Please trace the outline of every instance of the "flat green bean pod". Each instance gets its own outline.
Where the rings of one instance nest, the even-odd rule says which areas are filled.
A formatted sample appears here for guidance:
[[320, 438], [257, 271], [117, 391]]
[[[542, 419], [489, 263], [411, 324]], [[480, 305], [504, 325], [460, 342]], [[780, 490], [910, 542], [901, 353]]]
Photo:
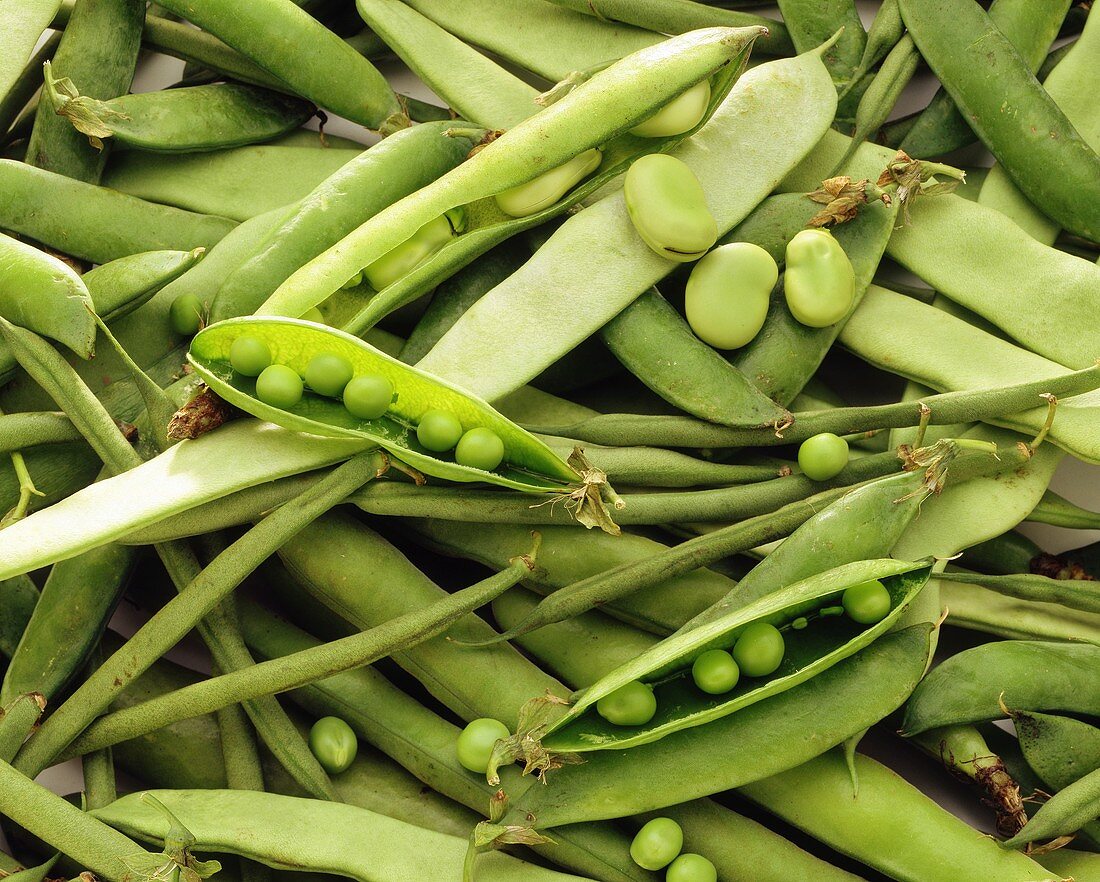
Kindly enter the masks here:
[[1100, 768], [1100, 729], [1083, 721], [1068, 717], [1036, 712], [1014, 711], [1012, 715], [1013, 724], [1018, 736], [1020, 748], [1029, 765], [1044, 783], [1054, 790], [1060, 790]]
[[[567, 713], [553, 723], [542, 740], [544, 749], [554, 752], [577, 752], [626, 748], [657, 740], [673, 732], [704, 724], [800, 684], [871, 643], [892, 626], [927, 581], [932, 565], [875, 559], [841, 566], [785, 587], [755, 602], [668, 638], [585, 689]], [[890, 612], [871, 626], [861, 625], [842, 615], [824, 616], [787, 632], [786, 651], [778, 670], [764, 677], [745, 677], [730, 691], [713, 696], [691, 685], [689, 673], [692, 662], [709, 649], [732, 647], [741, 633], [753, 623], [791, 624], [824, 607], [835, 606], [846, 588], [878, 579], [890, 594]], [[596, 702], [627, 684], [637, 680], [652, 684], [658, 707], [651, 721], [639, 726], [615, 726], [593, 712]]]
[[256, 86], [236, 83], [223, 83], [125, 95], [106, 102], [80, 95], [75, 84], [67, 78], [55, 79], [48, 61], [45, 65], [45, 93], [57, 114], [67, 118], [77, 130], [88, 136], [90, 144], [102, 148], [104, 138], [112, 138], [123, 145], [148, 151], [182, 153], [233, 147], [268, 140], [298, 128], [314, 115], [316, 108], [307, 101]]
[[[454, 386], [388, 356], [358, 338], [326, 326], [300, 320], [247, 317], [223, 321], [205, 328], [194, 338], [188, 358], [197, 372], [220, 396], [249, 413], [290, 429], [338, 438], [360, 439], [381, 447], [409, 465], [433, 477], [462, 482], [481, 481], [532, 492], [561, 491], [564, 485], [581, 477], [538, 439], [504, 417], [491, 407]], [[358, 419], [338, 400], [310, 394], [288, 409], [275, 408], [256, 399], [256, 380], [235, 372], [229, 363], [230, 349], [236, 339], [253, 336], [269, 346], [274, 364], [285, 364], [302, 375], [312, 357], [330, 352], [348, 360], [356, 376], [374, 374], [387, 378], [396, 390], [396, 397], [387, 414], [375, 420]], [[438, 407], [449, 411], [460, 420], [464, 432], [480, 426], [491, 430], [504, 442], [504, 463], [492, 472], [446, 460], [420, 445], [414, 429], [425, 413]]]
[[14, 323], [62, 342], [84, 359], [94, 356], [96, 327], [91, 311], [91, 298], [83, 281], [70, 267], [54, 256], [0, 233], [0, 315]]
[[[300, 315], [328, 297], [364, 268], [413, 236], [421, 227], [453, 209], [465, 206], [467, 229], [407, 275], [372, 299], [346, 327], [360, 332], [499, 241], [561, 213], [621, 173], [631, 161], [644, 154], [668, 150], [701, 127], [725, 97], [741, 71], [760, 28], [712, 29], [693, 32], [632, 54], [591, 78], [540, 112], [516, 125], [448, 174], [378, 214], [289, 277], [258, 311], [262, 314]], [[600, 147], [604, 157], [597, 171], [548, 207], [521, 219], [503, 213], [493, 197], [538, 178], [593, 147]], [[712, 97], [701, 121], [689, 131], [667, 138], [642, 138], [628, 132], [686, 90], [709, 76]]]
[[1005, 706], [1015, 709], [1063, 711], [1100, 717], [1100, 679], [1095, 674], [1100, 668], [1100, 646], [1036, 641], [1015, 640], [990, 643], [959, 653], [935, 668], [922, 682], [908, 702], [902, 729], [904, 735], [915, 735], [935, 727], [1005, 718]]

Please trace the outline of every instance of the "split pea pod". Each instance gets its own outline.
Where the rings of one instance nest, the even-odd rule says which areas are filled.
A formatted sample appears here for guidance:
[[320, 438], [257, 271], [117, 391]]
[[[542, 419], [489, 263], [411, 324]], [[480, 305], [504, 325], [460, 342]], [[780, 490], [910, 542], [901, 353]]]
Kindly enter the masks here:
[[15, 233], [28, 236], [64, 253], [99, 264], [140, 252], [161, 249], [184, 250], [212, 246], [235, 226], [234, 221], [159, 205], [9, 160], [0, 160], [0, 226]]
[[768, 425], [786, 421], [787, 412], [754, 388], [748, 377], [733, 367], [694, 335], [681, 317], [656, 289], [651, 288], [600, 330], [600, 337], [623, 363], [651, 389], [682, 410], [704, 419], [724, 425]]
[[[666, 102], [707, 77], [712, 78], [712, 96], [707, 115], [722, 101], [742, 68], [758, 29], [712, 29], [670, 39], [658, 49], [641, 50], [604, 70], [545, 109], [515, 126], [448, 174], [367, 221], [348, 236], [290, 276], [261, 309], [262, 313], [299, 315], [328, 297], [364, 268], [402, 244], [426, 224], [455, 209], [466, 206], [467, 224], [465, 231], [409, 275], [374, 299], [348, 327], [358, 332], [374, 324], [383, 315], [422, 292], [416, 285], [433, 278], [440, 267], [456, 269], [504, 238], [558, 214], [620, 173], [630, 161], [644, 154], [668, 148], [695, 130], [665, 139], [640, 139], [627, 131], [655, 113]], [[533, 181], [594, 147], [604, 153], [600, 167], [582, 184], [558, 195], [553, 205], [521, 219], [504, 213], [493, 197]]]
[[70, 267], [57, 258], [11, 237], [0, 234], [0, 315], [14, 323], [50, 337], [63, 343], [83, 358], [90, 358], [95, 352], [95, 324], [91, 311], [91, 299], [85, 284]]
[[[968, 119], [972, 127], [1026, 196], [1067, 230], [1090, 239], [1100, 239], [1100, 158], [1078, 133], [1036, 79], [1013, 46], [982, 9], [965, 0], [899, 0], [903, 18], [920, 51]], [[986, 78], [993, 75], [998, 88], [990, 90]], [[940, 27], [945, 18], [953, 23], [950, 29]]]
[[252, 256], [230, 273], [217, 290], [211, 308], [211, 321], [251, 313], [297, 269], [346, 236], [367, 218], [427, 184], [461, 163], [479, 137], [475, 134], [450, 133], [452, 123], [426, 123], [391, 136], [343, 165], [301, 200], [287, 218], [271, 230]]
[[[97, 2], [82, 2], [74, 9], [52, 62], [45, 62], [44, 73], [54, 63], [60, 76], [72, 77], [83, 83], [93, 98], [108, 100], [128, 93], [133, 79], [140, 49], [144, 6], [139, 0], [97, 0]], [[29, 164], [72, 178], [92, 184], [100, 182], [106, 158], [106, 152], [95, 149], [61, 117], [55, 114], [50, 100], [40, 100], [35, 115], [33, 128], [28, 139], [26, 160]], [[49, 88], [44, 85], [43, 96]]]
[[103, 180], [103, 185], [134, 197], [191, 211], [243, 221], [283, 206], [289, 206], [303, 198], [330, 176], [361, 153], [358, 149], [340, 146], [324, 149], [278, 142], [202, 153], [172, 155], [138, 151], [119, 151], [111, 156]]
[[79, 84], [68, 78], [56, 79], [48, 61], [45, 67], [45, 94], [56, 114], [68, 120], [79, 133], [86, 135], [92, 146], [102, 150], [105, 138], [129, 148], [168, 153], [185, 153], [234, 147], [268, 140], [298, 128], [314, 115], [316, 109], [306, 101], [251, 85], [224, 83], [125, 95], [104, 102], [79, 94]]
[[[1016, 640], [990, 643], [959, 653], [934, 669], [922, 683], [908, 703], [902, 729], [905, 735], [917, 734], [937, 726], [999, 719], [1005, 716], [1004, 706], [1019, 710], [1064, 711], [1096, 716], [1100, 707], [1100, 685], [1092, 674], [1100, 660], [1100, 646]], [[973, 671], [986, 671], [990, 676], [974, 678]]]
[[[623, 749], [658, 740], [683, 729], [706, 724], [808, 680], [840, 660], [864, 648], [893, 625], [927, 581], [931, 566], [879, 560], [858, 562], [835, 568], [783, 588], [767, 597], [668, 638], [599, 679], [580, 694], [567, 712], [551, 723], [542, 739], [542, 746], [551, 751], [580, 752]], [[737, 659], [739, 638], [762, 624], [785, 627], [783, 654], [772, 671], [750, 669], [729, 689], [713, 694], [688, 680], [692, 665], [708, 651], [733, 649]], [[600, 701], [628, 684], [640, 681], [652, 685], [657, 710], [650, 720], [622, 727], [596, 713]], [[835, 611], [847, 588], [876, 581], [886, 589], [884, 615], [868, 627], [843, 614], [825, 616], [821, 611], [830, 606]]]
[[[290, 0], [263, 0], [243, 10], [218, 0], [169, 0], [161, 6], [216, 36], [286, 83], [294, 91], [318, 105], [365, 126], [387, 134], [410, 124], [397, 98], [383, 76], [370, 62]], [[291, 45], [297, 52], [285, 51]]]
[[[677, 265], [654, 252], [640, 239], [629, 218], [622, 194], [615, 192], [568, 219], [518, 272], [484, 296], [449, 330], [419, 365], [493, 400], [518, 388], [602, 326]], [[670, 154], [685, 162], [699, 179], [721, 233], [743, 219], [772, 187], [772, 181], [796, 163], [831, 122], [835, 90], [817, 54], [768, 63], [746, 73], [705, 127]], [[513, 317], [512, 329], [506, 335], [497, 320], [502, 313]], [[744, 157], [733, 169], [721, 158], [732, 155]], [[582, 305], [561, 292], [584, 292]], [[771, 149], [760, 153], [758, 145], [768, 142]], [[777, 122], [791, 127], [777, 132]]]

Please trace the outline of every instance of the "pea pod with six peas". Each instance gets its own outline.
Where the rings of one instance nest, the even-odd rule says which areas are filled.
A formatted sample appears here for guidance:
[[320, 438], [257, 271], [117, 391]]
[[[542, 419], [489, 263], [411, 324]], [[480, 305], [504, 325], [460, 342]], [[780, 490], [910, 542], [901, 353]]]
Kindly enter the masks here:
[[[425, 290], [412, 286], [436, 278], [440, 267], [457, 268], [504, 238], [559, 214], [623, 171], [629, 162], [641, 155], [668, 148], [694, 132], [725, 97], [742, 68], [759, 29], [707, 29], [671, 39], [651, 49], [641, 50], [604, 70], [540, 112], [512, 128], [448, 174], [377, 215], [289, 277], [261, 308], [260, 313], [298, 316], [330, 296], [363, 269], [401, 245], [425, 225], [455, 209], [466, 208], [466, 231], [365, 307], [362, 315], [351, 323], [356, 331], [370, 326], [388, 312]], [[505, 213], [493, 198], [553, 171], [586, 151], [598, 148], [604, 154], [599, 168], [579, 186], [571, 186], [548, 207], [519, 219]], [[712, 97], [704, 116], [692, 130], [666, 138], [648, 139], [629, 134], [629, 129], [650, 117], [671, 100], [705, 78], [711, 78]]]
[[[889, 629], [924, 585], [931, 570], [930, 565], [878, 560], [855, 563], [835, 568], [783, 588], [758, 601], [670, 637], [610, 673], [580, 693], [568, 712], [553, 722], [542, 739], [543, 748], [557, 752], [623, 749], [655, 740], [682, 729], [702, 725], [795, 686], [863, 648]], [[688, 681], [690, 665], [709, 650], [733, 648], [739, 637], [754, 627], [754, 623], [781, 625], [787, 630], [783, 657], [773, 672], [751, 677], [749, 670], [731, 690], [712, 695]], [[657, 707], [651, 720], [635, 725], [614, 725], [593, 712], [603, 698], [636, 681], [651, 684]], [[868, 625], [843, 614], [844, 607], [837, 607], [847, 588], [878, 580], [890, 596], [881, 618]], [[841, 610], [841, 615], [821, 613], [825, 609]]]
[[[533, 492], [559, 491], [581, 477], [544, 444], [481, 401], [455, 387], [388, 356], [358, 338], [329, 327], [295, 319], [241, 318], [227, 320], [205, 328], [193, 339], [188, 359], [199, 375], [221, 397], [245, 411], [290, 429], [338, 438], [359, 439], [380, 446], [409, 465], [431, 476], [462, 482], [481, 481]], [[285, 365], [302, 377], [315, 357], [334, 354], [349, 364], [353, 377], [374, 376], [386, 378], [393, 390], [392, 403], [379, 418], [363, 419], [353, 415], [342, 402], [312, 392], [288, 408], [273, 407], [256, 398], [258, 380], [236, 372], [230, 362], [234, 342], [243, 339], [261, 341], [268, 349], [273, 365]], [[490, 430], [504, 444], [503, 465], [490, 469], [477, 468], [445, 459], [419, 442], [417, 428], [431, 411], [446, 409], [461, 425], [461, 433], [480, 428]]]

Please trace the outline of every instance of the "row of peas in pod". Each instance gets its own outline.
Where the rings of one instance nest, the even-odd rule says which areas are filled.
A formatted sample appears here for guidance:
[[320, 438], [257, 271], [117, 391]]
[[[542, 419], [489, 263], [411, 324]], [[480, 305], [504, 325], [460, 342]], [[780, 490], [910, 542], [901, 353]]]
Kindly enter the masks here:
[[[412, 271], [439, 251], [454, 237], [466, 230], [466, 211], [460, 205], [423, 225], [407, 240], [371, 263], [349, 279], [343, 287], [353, 287], [365, 281], [376, 291], [381, 291]], [[509, 217], [522, 218], [531, 216], [558, 203], [567, 193], [595, 172], [601, 164], [603, 157], [601, 150], [594, 147], [582, 152], [565, 163], [550, 170], [523, 184], [498, 193], [493, 198], [498, 209]], [[649, 119], [630, 131], [632, 135], [649, 138], [666, 138], [689, 131], [700, 122], [707, 110], [711, 95], [709, 81], [703, 81], [685, 92]]]
[[[649, 154], [633, 162], [624, 179], [624, 194], [628, 213], [640, 237], [655, 252], [668, 259], [680, 262], [699, 261], [692, 270], [685, 288], [685, 310], [688, 323], [699, 339], [718, 349], [731, 350], [745, 346], [754, 339], [763, 327], [779, 272], [777, 262], [761, 246], [745, 242], [731, 243], [710, 250], [719, 236], [717, 225], [707, 206], [703, 189], [689, 165], [668, 154]], [[812, 328], [824, 328], [839, 322], [852, 308], [855, 297], [855, 275], [851, 262], [837, 240], [825, 229], [805, 229], [796, 234], [786, 246], [784, 288], [786, 305], [797, 322]]]
[[[301, 375], [288, 365], [273, 362], [271, 350], [267, 343], [256, 337], [245, 335], [236, 339], [230, 349], [229, 358], [232, 369], [243, 376], [256, 378], [256, 397], [263, 403], [285, 410], [299, 404], [308, 388], [317, 395], [341, 400], [350, 414], [358, 419], [375, 420], [386, 415], [398, 393], [390, 379], [379, 374], [355, 374], [351, 363], [340, 355], [329, 352], [319, 353], [310, 359]], [[421, 446], [434, 453], [454, 452], [455, 459], [459, 464], [488, 471], [497, 468], [505, 457], [504, 441], [490, 428], [477, 427], [464, 431], [458, 416], [446, 409], [430, 409], [422, 415], [416, 428], [416, 437]]]
[[[764, 621], [753, 622], [743, 629], [730, 649], [710, 649], [697, 656], [691, 666], [690, 674], [696, 687], [709, 695], [720, 695], [732, 691], [742, 677], [759, 678], [770, 676], [780, 668], [787, 650], [784, 632], [806, 630], [814, 619], [845, 615], [858, 625], [872, 625], [883, 620], [891, 610], [891, 595], [880, 580], [872, 580], [847, 587], [843, 593], [839, 605], [822, 607], [812, 614], [798, 617], [779, 627]], [[642, 726], [652, 720], [658, 709], [657, 700], [651, 685], [636, 679], [599, 699], [596, 704], [597, 713], [608, 722], [620, 726]], [[687, 676], [689, 671], [676, 672], [673, 677]]]

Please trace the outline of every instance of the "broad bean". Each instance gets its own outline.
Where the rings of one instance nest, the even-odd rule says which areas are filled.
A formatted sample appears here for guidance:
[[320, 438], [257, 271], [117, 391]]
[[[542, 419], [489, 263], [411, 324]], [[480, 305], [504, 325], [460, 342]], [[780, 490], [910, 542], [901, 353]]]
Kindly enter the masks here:
[[713, 245], [718, 235], [717, 224], [707, 205], [702, 186], [690, 167], [680, 160], [667, 154], [657, 153], [642, 157], [634, 161], [625, 175], [623, 193], [627, 212], [637, 233], [655, 253], [672, 261], [685, 262], [697, 260]]

